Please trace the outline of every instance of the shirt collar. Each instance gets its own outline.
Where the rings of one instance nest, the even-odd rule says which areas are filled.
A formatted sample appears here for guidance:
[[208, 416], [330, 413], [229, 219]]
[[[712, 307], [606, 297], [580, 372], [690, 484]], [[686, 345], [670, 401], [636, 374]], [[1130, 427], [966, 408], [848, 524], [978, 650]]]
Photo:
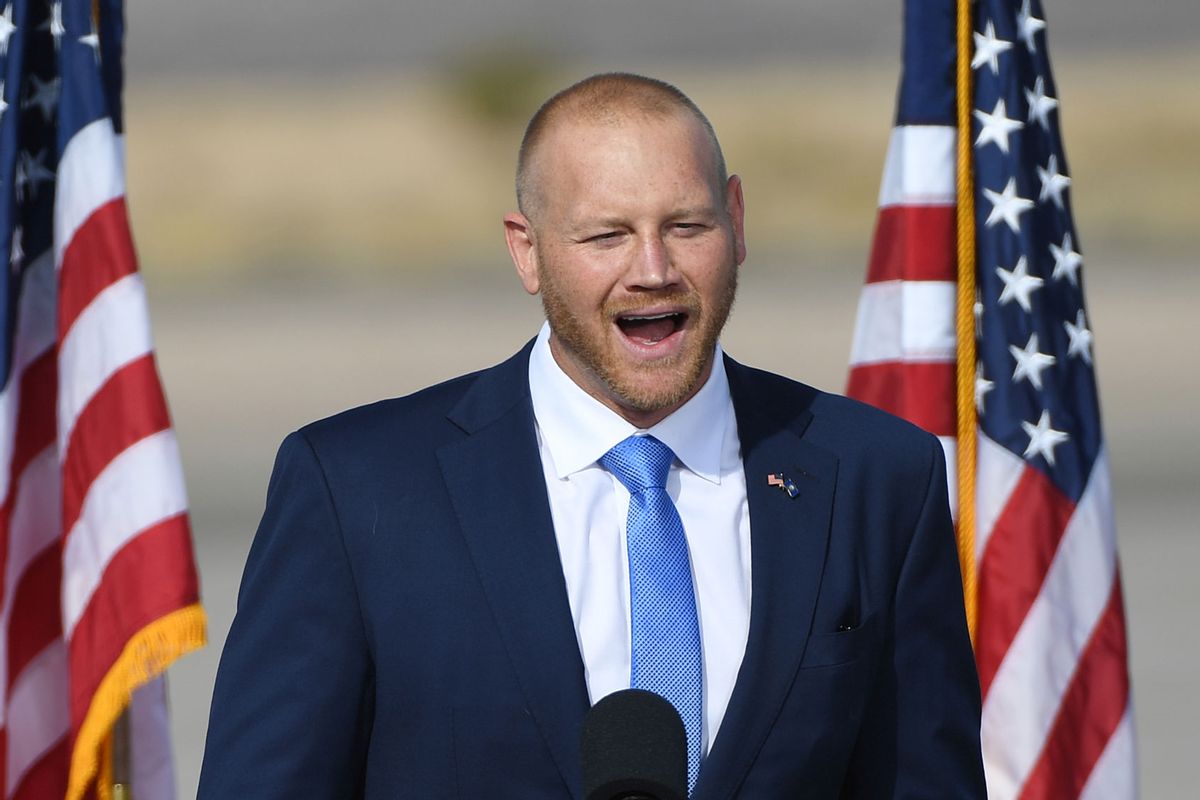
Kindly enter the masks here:
[[555, 473], [560, 480], [591, 465], [616, 444], [631, 435], [642, 433], [652, 435], [671, 448], [681, 463], [697, 475], [713, 483], [720, 483], [722, 445], [727, 427], [734, 415], [721, 346], [717, 344], [711, 374], [698, 392], [677, 410], [649, 429], [638, 429], [579, 387], [557, 364], [549, 347], [549, 326], [547, 322], [542, 326], [530, 356], [529, 375], [531, 398], [539, 435], [550, 453]]

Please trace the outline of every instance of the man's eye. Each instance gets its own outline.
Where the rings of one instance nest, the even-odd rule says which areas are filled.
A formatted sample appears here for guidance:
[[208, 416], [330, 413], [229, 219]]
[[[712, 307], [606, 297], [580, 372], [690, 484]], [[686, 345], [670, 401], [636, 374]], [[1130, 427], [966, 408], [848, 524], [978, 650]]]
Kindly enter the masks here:
[[610, 243], [615, 241], [621, 236], [621, 232], [617, 231], [609, 231], [588, 237], [585, 241], [597, 243]]
[[688, 235], [697, 233], [706, 229], [706, 226], [700, 223], [684, 222], [674, 223], [674, 228], [677, 232]]

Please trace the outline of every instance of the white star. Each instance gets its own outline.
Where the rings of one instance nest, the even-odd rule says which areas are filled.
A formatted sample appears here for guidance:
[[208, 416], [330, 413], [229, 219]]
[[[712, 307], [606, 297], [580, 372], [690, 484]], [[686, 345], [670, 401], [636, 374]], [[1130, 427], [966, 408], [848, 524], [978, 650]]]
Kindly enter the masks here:
[[1091, 348], [1093, 341], [1093, 334], [1086, 326], [1084, 310], [1080, 309], [1077, 313], [1075, 324], [1069, 321], [1062, 322], [1069, 337], [1068, 352], [1068, 357], [1077, 355], [1083, 359], [1088, 365], [1092, 365], [1092, 357]]
[[974, 110], [973, 114], [981, 123], [980, 133], [975, 143], [976, 147], [981, 147], [990, 142], [995, 142], [1004, 154], [1009, 153], [1009, 135], [1014, 131], [1019, 130], [1024, 127], [1024, 123], [1018, 120], [1011, 119], [1006, 116], [1006, 104], [1004, 99], [998, 99], [991, 115], [979, 109]]
[[0, 80], [0, 119], [2, 119], [4, 114], [8, 107], [8, 103], [4, 100], [5, 88], [5, 82]]
[[24, 198], [24, 187], [29, 184], [32, 190], [32, 196], [36, 196], [38, 184], [54, 181], [54, 173], [43, 165], [46, 152], [43, 148], [37, 156], [33, 156], [27, 151], [21, 153], [18, 162], [16, 170], [16, 188], [19, 196]]
[[60, 45], [60, 39], [65, 33], [65, 28], [62, 21], [62, 2], [55, 2], [51, 4], [51, 14], [49, 19], [42, 29], [48, 28], [54, 40], [56, 48]]
[[1046, 27], [1045, 21], [1032, 16], [1031, 7], [1031, 0], [1024, 0], [1023, 4], [1018, 13], [1017, 22], [1019, 34], [1030, 52], [1036, 52], [1035, 34]]
[[971, 69], [977, 69], [986, 63], [994, 75], [999, 74], [998, 55], [1012, 48], [1012, 42], [996, 38], [993, 21], [988, 21], [984, 34], [973, 33], [975, 52], [971, 64]]
[[1036, 120], [1043, 129], [1048, 131], [1050, 128], [1049, 113], [1058, 106], [1057, 98], [1045, 94], [1044, 77], [1037, 77], [1033, 90], [1027, 89], [1023, 90], [1029, 107], [1028, 121], [1032, 122]]
[[92, 48], [94, 58], [98, 63], [100, 60], [100, 43], [97, 32], [92, 32], [79, 38], [78, 41]]
[[1052, 468], [1055, 464], [1054, 448], [1070, 439], [1069, 433], [1052, 429], [1048, 410], [1043, 410], [1038, 422], [1035, 424], [1025, 421], [1021, 423], [1026, 434], [1030, 437], [1030, 441], [1024, 452], [1024, 457], [1028, 458], [1033, 455], [1041, 455]]
[[1042, 278], [1029, 275], [1026, 257], [1021, 256], [1012, 271], [997, 267], [995, 271], [1004, 284], [999, 300], [999, 305], [1008, 305], [1014, 298], [1025, 312], [1031, 312], [1031, 293], [1042, 286], [1044, 282]]
[[1051, 198], [1058, 209], [1063, 210], [1062, 192], [1071, 185], [1071, 178], [1058, 172], [1057, 156], [1051, 154], [1045, 168], [1038, 166], [1037, 172], [1042, 185], [1039, 195], [1039, 201], [1044, 202], [1047, 198]]
[[1019, 233], [1019, 216], [1034, 207], [1034, 202], [1028, 199], [1017, 196], [1016, 182], [1014, 178], [1010, 178], [1002, 192], [996, 192], [986, 188], [982, 190], [985, 196], [993, 205], [985, 222], [986, 227], [991, 227], [1002, 220], [1007, 224], [1014, 233]]
[[1014, 382], [1026, 379], [1039, 391], [1043, 388], [1042, 383], [1042, 372], [1050, 366], [1056, 363], [1056, 357], [1038, 352], [1038, 334], [1032, 333], [1024, 349], [1011, 345], [1008, 349], [1016, 361], [1013, 377]]
[[59, 78], [54, 78], [44, 83], [37, 75], [31, 74], [30, 79], [34, 85], [33, 93], [24, 103], [24, 107], [37, 106], [47, 121], [51, 119], [56, 108], [59, 91]]
[[1049, 248], [1054, 259], [1055, 263], [1051, 278], [1057, 280], [1065, 275], [1072, 286], [1078, 287], [1078, 271], [1082, 263], [1081, 253], [1074, 251], [1072, 238], [1070, 233], [1065, 233], [1061, 246], [1050, 243]]
[[981, 299], [981, 294], [977, 286], [975, 294], [975, 299], [973, 308], [975, 323], [975, 334], [977, 339], [982, 338], [982, 320], [984, 312], [984, 306]]
[[993, 390], [995, 385], [993, 381], [987, 380], [983, 375], [983, 367], [982, 363], [977, 363], [977, 367], [975, 383], [975, 402], [979, 415], [985, 414], [985, 400], [988, 393]]
[[9, 4], [0, 16], [0, 57], [7, 54], [9, 38], [17, 29], [12, 21], [13, 5]]

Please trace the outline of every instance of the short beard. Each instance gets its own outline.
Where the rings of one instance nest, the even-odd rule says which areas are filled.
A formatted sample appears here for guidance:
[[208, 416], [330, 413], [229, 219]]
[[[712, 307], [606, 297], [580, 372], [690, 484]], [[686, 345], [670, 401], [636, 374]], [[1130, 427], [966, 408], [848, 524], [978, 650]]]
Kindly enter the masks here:
[[632, 367], [643, 377], [654, 377], [648, 381], [625, 380], [621, 374], [621, 367], [604, 348], [605, 340], [591, 337], [584, 323], [570, 313], [565, 294], [550, 270], [545, 268], [545, 259], [539, 256], [538, 271], [542, 305], [553, 335], [577, 363], [601, 381], [622, 407], [644, 413], [677, 408], [696, 392], [714, 356], [716, 343], [731, 312], [736, 294], [738, 271], [730, 254], [729, 279], [711, 308], [702, 307], [699, 295], [693, 291], [673, 291], [647, 294], [642, 302], [621, 304], [606, 302], [600, 313], [603, 325], [613, 325], [621, 314], [644, 307], [650, 303], [679, 306], [687, 310], [689, 324], [693, 325], [698, 347], [691, 346], [673, 356]]

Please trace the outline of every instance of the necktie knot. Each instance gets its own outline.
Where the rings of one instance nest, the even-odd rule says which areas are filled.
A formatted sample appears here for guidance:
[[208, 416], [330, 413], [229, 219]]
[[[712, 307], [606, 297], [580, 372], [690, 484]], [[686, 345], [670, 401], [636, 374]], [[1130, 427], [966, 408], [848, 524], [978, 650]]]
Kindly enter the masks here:
[[665, 488], [667, 476], [675, 455], [668, 445], [651, 436], [634, 435], [622, 440], [600, 458], [600, 463], [617, 477], [631, 494], [637, 494], [649, 488]]

